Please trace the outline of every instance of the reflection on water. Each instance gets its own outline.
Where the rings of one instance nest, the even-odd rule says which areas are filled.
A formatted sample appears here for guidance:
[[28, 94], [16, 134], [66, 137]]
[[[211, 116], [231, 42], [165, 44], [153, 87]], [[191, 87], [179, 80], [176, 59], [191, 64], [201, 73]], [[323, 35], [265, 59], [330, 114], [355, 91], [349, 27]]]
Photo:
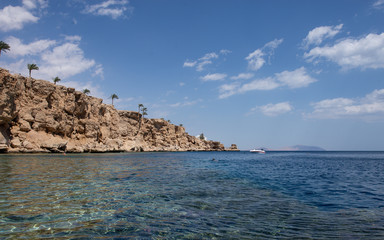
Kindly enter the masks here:
[[[228, 238], [251, 239], [285, 238], [322, 239], [336, 238], [345, 239], [384, 239], [384, 215], [383, 208], [340, 208], [327, 211], [287, 193], [258, 184], [256, 177], [247, 177], [245, 168], [249, 170], [264, 160], [256, 159], [251, 163], [248, 155], [240, 153], [133, 153], [129, 154], [34, 155], [0, 155], [0, 238], [119, 238], [162, 239], [166, 238], [201, 239]], [[269, 166], [272, 170], [274, 162], [268, 161]], [[219, 162], [210, 161], [214, 156]], [[259, 177], [266, 177], [259, 173]]]

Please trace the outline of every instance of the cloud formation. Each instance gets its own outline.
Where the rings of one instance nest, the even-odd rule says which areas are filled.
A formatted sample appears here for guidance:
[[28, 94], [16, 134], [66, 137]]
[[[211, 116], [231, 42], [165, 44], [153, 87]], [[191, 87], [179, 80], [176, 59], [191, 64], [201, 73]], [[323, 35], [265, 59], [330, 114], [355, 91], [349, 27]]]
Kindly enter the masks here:
[[311, 30], [303, 41], [302, 44], [304, 48], [308, 48], [311, 45], [320, 45], [324, 40], [328, 38], [332, 38], [337, 34], [338, 34], [343, 26], [343, 24], [338, 24], [340, 25], [332, 26], [321, 26]]
[[216, 73], [212, 74], [208, 74], [200, 78], [204, 81], [216, 81], [225, 79], [227, 76], [227, 74], [219, 73]]
[[359, 39], [355, 39], [349, 38], [341, 41], [332, 46], [317, 47], [312, 49], [308, 52], [303, 55], [310, 62], [316, 59], [321, 58], [325, 58], [325, 59], [336, 63], [340, 66], [345, 69], [354, 68], [360, 68], [364, 69], [369, 68], [375, 69], [380, 68], [384, 68], [384, 33], [378, 34], [371, 33]]
[[0, 30], [5, 32], [13, 30], [19, 30], [23, 28], [25, 24], [30, 23], [36, 23], [39, 19], [39, 18], [35, 16], [24, 6], [7, 6], [0, 10]]
[[317, 80], [308, 75], [305, 68], [301, 67], [293, 71], [284, 71], [280, 73], [276, 73], [273, 77], [263, 78], [265, 79], [257, 79], [247, 83], [241, 84], [237, 82], [230, 84], [225, 84], [220, 86], [219, 89], [220, 94], [219, 97], [221, 99], [229, 97], [233, 95], [245, 93], [249, 91], [260, 90], [272, 90], [281, 87], [285, 86], [292, 89], [306, 87]]
[[127, 0], [107, 0], [100, 3], [91, 5], [87, 5], [84, 11], [83, 12], [85, 13], [94, 15], [99, 16], [107, 16], [113, 18], [111, 19], [116, 19], [120, 17], [125, 16], [125, 12], [128, 11], [132, 12], [133, 8], [129, 6], [129, 1]]
[[267, 116], [272, 116], [270, 117], [281, 115], [292, 111], [293, 109], [293, 108], [289, 102], [280, 102], [282, 103], [272, 104], [272, 103], [265, 105], [257, 107], [251, 110], [251, 111], [255, 111], [258, 110]]
[[204, 56], [196, 60], [186, 60], [183, 65], [183, 67], [196, 67], [196, 71], [200, 72], [204, 70], [206, 65], [212, 64], [214, 59], [218, 59], [220, 55], [227, 55], [232, 52], [226, 49], [224, 49], [219, 51], [219, 54], [213, 52], [205, 54]]
[[[26, 65], [29, 63], [36, 63], [39, 67], [39, 71], [36, 71], [35, 76], [40, 78], [49, 79], [55, 76], [59, 76], [61, 78], [67, 78], [83, 72], [95, 66], [95, 60], [84, 58], [84, 53], [79, 46], [81, 37], [77, 36], [66, 36], [62, 42], [47, 39], [37, 40], [31, 43], [25, 44], [19, 39], [15, 37], [10, 37], [6, 40], [12, 47], [12, 51], [8, 52], [10, 57], [17, 60], [13, 63], [9, 63], [7, 66], [10, 70], [22, 73], [26, 73], [27, 71]], [[103, 69], [100, 64], [96, 66], [94, 74], [102, 77]]]
[[44, 51], [57, 44], [55, 40], [50, 40], [46, 39], [40, 40], [35, 41], [28, 44], [23, 44], [20, 39], [19, 39], [15, 37], [10, 37], [6, 39], [6, 42], [12, 47], [12, 51], [10, 51], [8, 55], [11, 57], [15, 58], [21, 56], [31, 55], [35, 55]]
[[252, 73], [241, 73], [236, 76], [232, 76], [231, 79], [234, 80], [239, 80], [243, 79], [248, 80], [246, 79], [250, 79], [255, 75]]
[[353, 99], [349, 98], [341, 98], [327, 99], [311, 104], [315, 110], [311, 113], [305, 116], [309, 118], [330, 119], [353, 118], [360, 118], [373, 120], [373, 119], [377, 120], [378, 119], [384, 120], [384, 89], [378, 89], [368, 94], [362, 98], [357, 98]]
[[274, 49], [276, 49], [283, 41], [283, 39], [276, 39], [272, 41], [265, 44], [262, 48], [258, 49], [257, 49], [248, 55], [245, 59], [247, 60], [248, 64], [248, 68], [253, 71], [256, 71], [260, 69], [266, 62], [265, 57], [268, 57], [268, 61], [270, 58], [274, 53]]
[[384, 0], [378, 0], [373, 3], [373, 7], [378, 8], [383, 8], [384, 6]]
[[195, 105], [200, 102], [202, 102], [202, 99], [196, 99], [198, 100], [189, 101], [179, 102], [172, 104], [170, 104], [170, 107], [174, 107], [172, 108], [178, 107], [182, 107]]

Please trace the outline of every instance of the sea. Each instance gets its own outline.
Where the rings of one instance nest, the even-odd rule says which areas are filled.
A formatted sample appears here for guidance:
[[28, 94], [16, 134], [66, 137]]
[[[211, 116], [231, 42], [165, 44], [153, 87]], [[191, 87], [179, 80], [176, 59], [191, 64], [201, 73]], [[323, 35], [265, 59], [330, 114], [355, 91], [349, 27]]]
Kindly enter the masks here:
[[371, 239], [384, 239], [384, 152], [268, 152], [262, 155], [240, 150], [240, 152], [184, 152], [77, 154], [0, 154], [0, 239]]

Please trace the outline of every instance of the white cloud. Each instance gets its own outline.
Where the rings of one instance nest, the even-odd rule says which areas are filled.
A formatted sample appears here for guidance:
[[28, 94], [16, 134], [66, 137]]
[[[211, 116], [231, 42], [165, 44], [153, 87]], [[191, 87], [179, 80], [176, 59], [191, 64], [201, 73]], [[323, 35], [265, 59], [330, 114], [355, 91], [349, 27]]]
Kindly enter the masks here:
[[80, 42], [82, 38], [80, 38], [82, 37], [77, 35], [74, 35], [70, 36], [65, 36], [65, 40], [67, 41], [74, 42]]
[[275, 76], [262, 79], [257, 79], [247, 83], [241, 84], [237, 82], [230, 84], [225, 84], [219, 87], [219, 91], [220, 93], [219, 98], [221, 99], [226, 98], [233, 95], [245, 93], [249, 91], [260, 90], [272, 90], [277, 88], [286, 86], [292, 89], [306, 87], [317, 80], [308, 75], [305, 68], [301, 67], [293, 71], [284, 71], [280, 73], [276, 73]]
[[346, 69], [351, 68], [363, 68], [361, 69], [371, 68], [375, 69], [380, 68], [384, 68], [384, 33], [379, 34], [369, 34], [366, 36], [359, 39], [346, 39], [339, 42], [332, 46], [318, 47], [312, 49], [307, 53], [304, 54], [304, 57], [308, 59], [308, 61], [312, 61], [317, 58], [321, 58], [322, 57], [328, 60], [336, 63], [342, 67]]
[[221, 51], [220, 49], [220, 54], [225, 55], [230, 54], [232, 51], [226, 49], [222, 49]]
[[263, 53], [261, 49], [258, 49], [248, 55], [246, 58], [246, 59], [248, 62], [248, 66], [250, 70], [256, 71], [262, 67], [265, 63], [265, 62], [264, 58], [263, 58], [265, 54]]
[[15, 37], [10, 37], [6, 39], [6, 41], [11, 47], [12, 51], [10, 51], [8, 55], [12, 57], [24, 56], [29, 55], [35, 55], [44, 51], [55, 45], [56, 45], [56, 41], [52, 40], [45, 39], [36, 41], [28, 44], [23, 44], [20, 39], [19, 39]]
[[332, 38], [337, 34], [338, 34], [343, 26], [343, 24], [340, 24], [336, 26], [324, 26], [318, 27], [310, 31], [306, 37], [303, 41], [302, 45], [306, 48], [307, 48], [311, 45], [320, 45], [324, 40], [328, 38]]
[[[200, 71], [199, 72], [203, 71], [206, 65], [212, 64], [214, 59], [218, 59], [219, 57], [218, 53], [212, 52], [211, 53], [207, 53], [202, 57], [194, 61], [188, 60], [185, 61], [183, 65], [183, 67], [196, 67], [196, 71]], [[230, 53], [231, 51], [224, 49], [219, 52], [222, 55], [226, 55]]]
[[306, 87], [310, 84], [317, 81], [315, 79], [311, 77], [306, 73], [306, 68], [305, 70], [304, 66], [293, 71], [285, 71], [276, 74], [276, 78], [278, 82], [279, 82], [283, 85], [287, 86], [290, 88], [297, 88]]
[[268, 104], [263, 106], [257, 107], [251, 110], [252, 111], [257, 110], [261, 111], [264, 115], [269, 116], [276, 116], [290, 112], [294, 109], [293, 108], [289, 102], [280, 102], [282, 103], [272, 104]]
[[276, 39], [272, 41], [267, 43], [262, 47], [264, 48], [257, 49], [251, 53], [245, 58], [248, 62], [248, 68], [251, 70], [256, 71], [262, 67], [266, 62], [267, 61], [263, 58], [268, 56], [268, 60], [274, 53], [274, 49], [276, 49], [283, 41], [283, 39]]
[[204, 81], [216, 81], [225, 79], [227, 76], [227, 74], [217, 73], [213, 73], [215, 74], [208, 74], [202, 77], [199, 77]]
[[23, 28], [25, 24], [30, 23], [36, 23], [39, 19], [39, 17], [33, 16], [35, 15], [31, 12], [37, 9], [43, 9], [48, 7], [48, 0], [22, 0], [22, 6], [13, 6], [9, 5], [0, 10], [0, 31], [5, 31], [3, 32], [14, 30], [19, 30]]
[[197, 61], [190, 61], [188, 60], [184, 62], [183, 67], [194, 67], [197, 63]]
[[213, 53], [208, 53], [204, 55], [204, 56], [199, 59], [199, 60], [203, 61], [213, 59], [217, 59], [219, 57], [216, 53], [212, 52]]
[[376, 0], [378, 1], [374, 2], [373, 7], [377, 8], [381, 8], [384, 7], [384, 0]]
[[22, 3], [25, 8], [32, 9], [36, 8], [36, 1], [32, 0], [23, 0]]
[[241, 73], [236, 76], [232, 76], [231, 79], [233, 80], [237, 80], [246, 79], [246, 80], [251, 78], [255, 75], [252, 73]]
[[95, 67], [94, 73], [92, 75], [93, 77], [98, 76], [102, 79], [104, 79], [104, 70], [102, 65], [101, 64], [97, 64]]
[[264, 48], [266, 49], [273, 50], [277, 48], [283, 41], [283, 39], [276, 39], [272, 41], [271, 41], [266, 44], [265, 44]]
[[79, 48], [78, 44], [70, 43], [65, 43], [41, 54], [41, 58], [42, 62], [39, 72], [46, 76], [51, 76], [58, 75], [65, 78], [78, 74], [90, 68], [95, 65], [95, 62], [96, 61], [84, 58], [84, 52]]
[[132, 11], [132, 7], [129, 7], [129, 1], [127, 0], [107, 0], [98, 4], [88, 5], [86, 7], [84, 11], [84, 13], [93, 14], [93, 15], [102, 16], [108, 16], [112, 18], [112, 19], [116, 19], [120, 17], [124, 16], [125, 12], [128, 11]]
[[242, 85], [238, 90], [239, 93], [243, 93], [248, 91], [259, 90], [272, 90], [280, 86], [280, 85], [275, 79], [271, 78], [265, 78], [267, 79], [255, 80], [250, 82]]
[[[29, 63], [36, 63], [39, 67], [39, 71], [35, 71], [33, 75], [37, 78], [49, 79], [55, 76], [59, 76], [61, 78], [67, 78], [83, 72], [95, 66], [95, 60], [84, 58], [84, 53], [79, 46], [79, 41], [73, 42], [68, 40], [73, 40], [73, 37], [65, 37], [64, 42], [60, 42], [48, 39], [38, 40], [25, 45], [19, 38], [11, 37], [6, 40], [11, 46], [12, 50], [9, 55], [16, 59], [14, 63], [9, 63], [5, 64], [7, 68], [16, 73], [24, 73], [26, 76], [27, 70], [26, 65]], [[98, 76], [103, 77], [103, 69], [101, 64], [98, 64], [95, 69], [94, 76], [98, 75]], [[75, 36], [78, 41], [80, 37]]]
[[34, 23], [38, 21], [39, 19], [40, 18], [36, 17], [25, 8], [24, 7], [16, 6], [17, 7], [11, 6], [7, 6], [0, 10], [0, 30], [6, 32], [6, 31], [15, 30], [19, 30], [23, 28], [25, 24], [30, 23]]
[[233, 95], [237, 94], [238, 90], [240, 86], [240, 84], [238, 83], [234, 83], [230, 84], [224, 84], [219, 87], [219, 91], [220, 93], [219, 98], [222, 99], [229, 97]]
[[209, 65], [207, 64], [212, 64], [212, 61], [208, 60], [203, 60], [205, 61], [200, 61], [197, 65], [196, 70], [199, 71], [199, 72], [204, 70], [204, 66]]
[[327, 99], [311, 104], [315, 110], [311, 113], [305, 116], [311, 118], [330, 119], [351, 118], [376, 119], [384, 120], [384, 89], [378, 89], [380, 90], [375, 90], [362, 98], [357, 98], [353, 99], [347, 98], [341, 98]]
[[241, 94], [245, 93], [249, 91], [260, 90], [272, 90], [280, 86], [279, 83], [276, 82], [274, 78], [266, 78], [264, 79], [257, 79], [247, 83], [241, 85], [241, 84], [237, 82], [230, 84], [225, 84], [220, 86], [219, 88], [220, 96], [219, 94], [219, 99], [223, 99], [232, 96], [232, 95]]
[[174, 104], [170, 104], [171, 107], [182, 107], [195, 105], [200, 102], [202, 102], [202, 99], [196, 99], [198, 100], [190, 101], [178, 102]]

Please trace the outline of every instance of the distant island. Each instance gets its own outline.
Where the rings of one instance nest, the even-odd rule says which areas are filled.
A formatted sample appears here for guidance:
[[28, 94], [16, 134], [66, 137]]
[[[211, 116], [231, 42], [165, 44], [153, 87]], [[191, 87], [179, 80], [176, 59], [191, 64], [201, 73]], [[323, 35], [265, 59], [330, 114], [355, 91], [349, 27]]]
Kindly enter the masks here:
[[293, 146], [286, 147], [278, 150], [282, 151], [326, 151], [326, 150], [320, 147], [314, 146], [298, 145], [295, 145]]
[[89, 91], [80, 91], [55, 84], [61, 79], [57, 78], [52, 82], [26, 77], [19, 74], [10, 74], [8, 70], [0, 68], [0, 152], [18, 153], [23, 152], [30, 153], [39, 152], [43, 153], [86, 152], [121, 152], [154, 151], [236, 151], [238, 147], [234, 144], [226, 149], [222, 143], [192, 136], [187, 133], [182, 125], [175, 125], [166, 120], [145, 118], [147, 108], [143, 108], [142, 114], [138, 111], [124, 111], [115, 109], [113, 104], [104, 104], [102, 99], [89, 96]]

